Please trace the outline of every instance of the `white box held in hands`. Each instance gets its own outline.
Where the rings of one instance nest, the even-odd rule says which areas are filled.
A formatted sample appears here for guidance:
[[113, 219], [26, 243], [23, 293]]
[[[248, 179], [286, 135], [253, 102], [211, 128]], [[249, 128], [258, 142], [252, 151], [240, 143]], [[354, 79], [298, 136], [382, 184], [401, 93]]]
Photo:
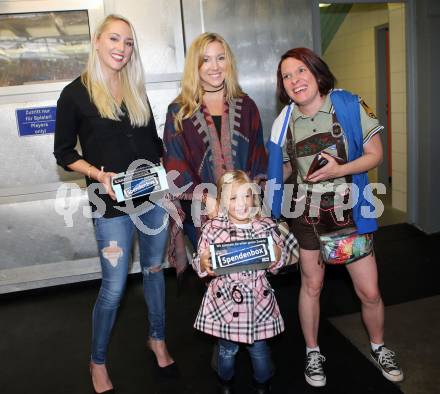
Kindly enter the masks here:
[[129, 200], [154, 193], [160, 192], [168, 190], [168, 186], [165, 169], [161, 164], [156, 166], [150, 167], [143, 166], [138, 168], [133, 172], [126, 172], [120, 173], [112, 177], [112, 187], [115, 193], [118, 202]]

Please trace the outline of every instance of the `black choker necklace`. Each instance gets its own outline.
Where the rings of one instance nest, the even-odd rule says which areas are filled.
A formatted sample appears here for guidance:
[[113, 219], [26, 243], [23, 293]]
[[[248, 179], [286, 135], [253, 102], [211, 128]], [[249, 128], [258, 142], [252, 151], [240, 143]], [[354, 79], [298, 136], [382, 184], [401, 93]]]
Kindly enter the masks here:
[[214, 90], [207, 90], [203, 89], [204, 93], [212, 93], [222, 91], [220, 90], [224, 89], [224, 81], [223, 84], [218, 89]]

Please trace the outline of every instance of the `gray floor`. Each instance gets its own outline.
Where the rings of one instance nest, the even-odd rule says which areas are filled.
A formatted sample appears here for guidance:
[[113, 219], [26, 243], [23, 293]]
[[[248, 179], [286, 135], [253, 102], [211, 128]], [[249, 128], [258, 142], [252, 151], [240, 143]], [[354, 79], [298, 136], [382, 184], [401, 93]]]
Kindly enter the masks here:
[[402, 223], [406, 223], [407, 216], [405, 212], [392, 208], [391, 203], [392, 200], [391, 189], [389, 186], [387, 189], [387, 194], [383, 195], [378, 195], [384, 205], [384, 211], [382, 215], [378, 219], [379, 226], [382, 226]]
[[[397, 352], [405, 374], [405, 380], [398, 385], [405, 394], [431, 394], [440, 393], [440, 296], [435, 296], [397, 305], [386, 307], [386, 342], [388, 346]], [[362, 352], [369, 359], [369, 351], [368, 338], [360, 320], [360, 313], [331, 318], [331, 323]]]
[[[433, 394], [440, 393], [440, 296], [435, 296], [397, 305], [386, 307], [386, 342], [388, 346], [397, 352], [405, 374], [405, 380], [398, 385], [405, 394]], [[331, 323], [363, 353], [370, 360], [368, 338], [361, 321], [360, 313], [356, 313], [330, 319]], [[382, 226], [406, 222], [406, 213], [391, 207], [391, 193], [381, 197], [385, 207], [384, 213], [379, 219], [379, 225]]]

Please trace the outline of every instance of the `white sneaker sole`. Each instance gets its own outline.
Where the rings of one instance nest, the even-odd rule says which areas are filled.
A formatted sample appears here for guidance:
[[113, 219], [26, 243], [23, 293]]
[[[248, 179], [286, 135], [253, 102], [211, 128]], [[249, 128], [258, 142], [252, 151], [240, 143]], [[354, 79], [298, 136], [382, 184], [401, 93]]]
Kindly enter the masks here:
[[381, 370], [382, 373], [385, 378], [390, 381], [395, 382], [399, 382], [403, 381], [404, 377], [404, 375], [402, 371], [399, 375], [392, 375], [383, 370], [377, 360], [371, 355], [370, 356], [371, 358], [378, 369]]
[[314, 387], [324, 387], [326, 384], [326, 377], [324, 377], [324, 379], [317, 381], [312, 379], [305, 374], [304, 374], [306, 382], [310, 385]]

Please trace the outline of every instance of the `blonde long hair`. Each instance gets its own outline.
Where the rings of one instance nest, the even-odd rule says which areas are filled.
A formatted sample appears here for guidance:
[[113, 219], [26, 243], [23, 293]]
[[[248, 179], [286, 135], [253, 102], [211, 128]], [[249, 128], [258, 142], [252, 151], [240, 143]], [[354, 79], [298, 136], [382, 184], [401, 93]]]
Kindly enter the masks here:
[[174, 125], [177, 131], [182, 131], [183, 127], [182, 124], [183, 120], [191, 117], [201, 106], [203, 94], [203, 90], [199, 75], [199, 70], [203, 63], [204, 55], [209, 44], [214, 42], [218, 42], [223, 46], [225, 53], [226, 67], [225, 80], [226, 100], [229, 101], [234, 98], [243, 96], [244, 94], [239, 85], [237, 75], [235, 60], [232, 52], [229, 46], [222, 36], [216, 33], [203, 33], [196, 38], [192, 43], [187, 53], [181, 86], [181, 91], [175, 102], [179, 104], [180, 108], [174, 119]]
[[121, 80], [122, 95], [122, 99], [128, 112], [131, 124], [138, 127], [147, 125], [150, 119], [151, 114], [145, 89], [143, 70], [134, 29], [132, 25], [126, 18], [113, 14], [109, 14], [98, 26], [93, 36], [92, 43], [92, 47], [90, 52], [86, 69], [81, 76], [82, 82], [87, 89], [92, 102], [94, 103], [102, 117], [114, 120], [120, 120], [122, 112], [118, 104], [113, 97], [107, 84], [101, 67], [100, 60], [95, 47], [97, 41], [101, 35], [112, 22], [117, 21], [125, 22], [130, 28], [133, 38], [133, 51], [130, 59], [118, 74]]

